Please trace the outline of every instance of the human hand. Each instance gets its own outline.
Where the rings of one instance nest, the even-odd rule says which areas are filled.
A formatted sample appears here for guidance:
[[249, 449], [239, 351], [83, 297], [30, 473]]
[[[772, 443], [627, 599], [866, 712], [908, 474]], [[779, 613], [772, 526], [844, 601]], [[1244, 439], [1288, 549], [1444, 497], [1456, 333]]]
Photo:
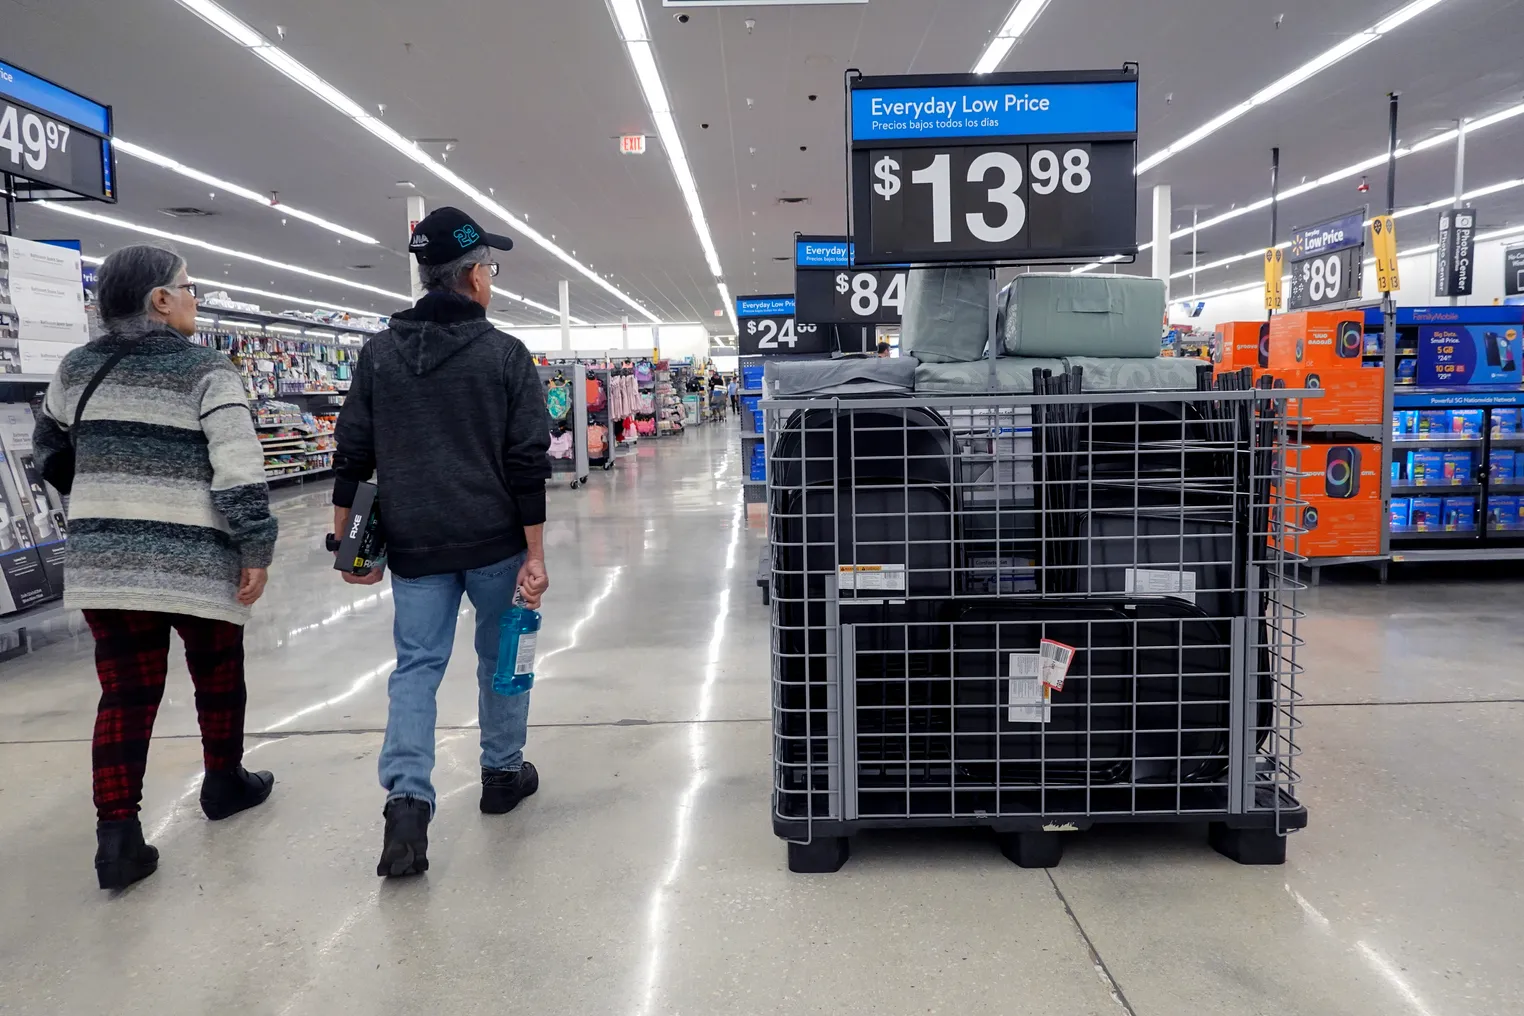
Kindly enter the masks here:
[[371, 585], [381, 582], [384, 576], [384, 568], [376, 567], [363, 574], [356, 574], [347, 570], [340, 573], [344, 582], [348, 584], [363, 585]]
[[544, 592], [548, 589], [549, 583], [544, 561], [538, 558], [527, 558], [519, 571], [517, 580], [518, 590], [524, 601], [525, 605], [531, 609], [538, 609]]
[[239, 603], [245, 606], [252, 606], [263, 594], [268, 578], [268, 571], [264, 568], [243, 568], [241, 572], [240, 583], [236, 598]]

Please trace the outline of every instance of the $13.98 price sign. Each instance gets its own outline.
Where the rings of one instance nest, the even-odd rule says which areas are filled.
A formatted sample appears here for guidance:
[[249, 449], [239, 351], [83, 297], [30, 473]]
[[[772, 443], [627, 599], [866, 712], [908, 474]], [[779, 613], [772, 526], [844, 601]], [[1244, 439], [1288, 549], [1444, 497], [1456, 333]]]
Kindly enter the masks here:
[[829, 335], [813, 323], [800, 323], [795, 320], [795, 299], [791, 296], [756, 296], [738, 298], [736, 302], [739, 328], [738, 351], [743, 356], [799, 354], [829, 352]]
[[1136, 159], [1137, 81], [1134, 73], [1032, 74], [862, 78], [852, 84], [853, 202], [857, 265], [899, 262], [1000, 262], [1128, 255], [1136, 252]]

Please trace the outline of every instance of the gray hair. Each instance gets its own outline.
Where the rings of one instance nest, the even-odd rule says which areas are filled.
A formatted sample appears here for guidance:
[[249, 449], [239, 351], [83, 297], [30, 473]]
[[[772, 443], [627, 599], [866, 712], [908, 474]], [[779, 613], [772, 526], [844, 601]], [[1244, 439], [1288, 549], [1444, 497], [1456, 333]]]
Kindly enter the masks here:
[[489, 247], [479, 246], [459, 258], [441, 265], [419, 265], [420, 279], [425, 289], [429, 291], [448, 291], [459, 292], [461, 288], [461, 278], [465, 273], [476, 265], [486, 263], [491, 260]]
[[112, 333], [132, 335], [146, 333], [158, 326], [158, 322], [149, 316], [152, 293], [159, 288], [172, 286], [178, 274], [187, 264], [174, 250], [147, 244], [124, 247], [109, 255], [102, 264], [98, 276], [96, 296], [98, 313], [103, 327]]

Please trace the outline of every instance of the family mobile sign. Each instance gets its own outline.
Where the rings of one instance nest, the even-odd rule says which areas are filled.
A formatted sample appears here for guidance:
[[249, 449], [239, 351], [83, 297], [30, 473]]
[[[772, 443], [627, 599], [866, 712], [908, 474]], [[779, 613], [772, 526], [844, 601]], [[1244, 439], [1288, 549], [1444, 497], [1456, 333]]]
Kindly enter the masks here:
[[857, 265], [906, 263], [981, 263], [1072, 259], [1136, 255], [1136, 153], [1138, 85], [1135, 67], [1119, 71], [859, 77], [849, 83], [853, 226]]
[[111, 145], [112, 109], [8, 63], [0, 62], [0, 175], [21, 178], [47, 188], [57, 188], [87, 199], [116, 202], [114, 153]]

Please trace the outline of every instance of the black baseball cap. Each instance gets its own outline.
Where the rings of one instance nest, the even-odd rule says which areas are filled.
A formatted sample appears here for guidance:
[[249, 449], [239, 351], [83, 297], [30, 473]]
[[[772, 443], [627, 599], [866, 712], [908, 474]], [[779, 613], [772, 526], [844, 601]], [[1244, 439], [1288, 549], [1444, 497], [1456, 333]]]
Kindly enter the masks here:
[[512, 250], [513, 240], [506, 236], [486, 232], [468, 215], [455, 207], [443, 206], [430, 213], [416, 225], [410, 239], [409, 250], [421, 265], [446, 265], [482, 245], [503, 251]]

